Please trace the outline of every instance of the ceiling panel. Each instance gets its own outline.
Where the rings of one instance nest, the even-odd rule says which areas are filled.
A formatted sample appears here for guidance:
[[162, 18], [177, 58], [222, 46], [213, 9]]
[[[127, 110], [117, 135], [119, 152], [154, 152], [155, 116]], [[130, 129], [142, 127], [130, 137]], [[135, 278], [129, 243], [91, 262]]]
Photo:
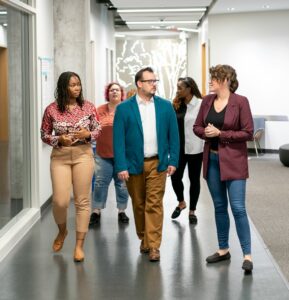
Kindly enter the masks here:
[[[276, 10], [289, 9], [289, 0], [176, 0], [147, 0], [143, 2], [132, 0], [110, 0], [116, 9], [125, 9], [157, 8], [196, 8], [203, 7], [207, 8], [210, 7], [209, 14], [232, 13], [250, 12]], [[188, 13], [188, 12], [181, 13], [177, 12], [157, 13], [150, 13], [144, 12], [142, 13], [119, 13], [118, 19], [119, 23], [115, 22], [117, 30], [121, 31], [129, 28], [131, 30], [152, 30], [154, 25], [131, 25], [123, 26], [126, 24], [122, 21], [158, 21], [162, 20], [166, 21], [175, 20], [182, 20], [186, 21], [201, 20], [205, 12], [198, 13], [192, 12]], [[179, 27], [183, 27], [191, 29], [197, 29], [198, 25], [193, 24], [187, 25], [189, 24], [181, 25], [179, 24], [174, 26], [175, 28]], [[160, 27], [165, 29], [167, 25], [164, 25]]]
[[[211, 4], [212, 0], [182, 0], [176, 1], [152, 0], [148, 0], [138, 5], [135, 0], [110, 0], [116, 9], [124, 9], [133, 8], [137, 9], [146, 8], [154, 9], [159, 8], [199, 8], [201, 7], [206, 9]], [[150, 12], [124, 13], [120, 12], [119, 15], [123, 21], [127, 22], [136, 21], [166, 21], [164, 22], [173, 21], [196, 21], [199, 23], [205, 12]], [[168, 26], [176, 28], [179, 27], [185, 27], [189, 29], [196, 29], [198, 24], [176, 24], [165, 24], [155, 25], [157, 24], [138, 25], [126, 24], [130, 30], [148, 30], [157, 29], [154, 27], [159, 26], [164, 29]], [[124, 28], [120, 28], [121, 31]]]
[[261, 11], [276, 10], [280, 10], [289, 9], [289, 0], [218, 0], [211, 10], [210, 14], [229, 13], [254, 12]]
[[176, 1], [168, 0], [150, 0], [142, 1], [140, 4], [140, 1], [132, 0], [111, 0], [111, 1], [116, 8], [169, 8], [175, 8], [188, 7], [192, 7], [209, 6], [211, 2], [211, 0], [180, 0]]

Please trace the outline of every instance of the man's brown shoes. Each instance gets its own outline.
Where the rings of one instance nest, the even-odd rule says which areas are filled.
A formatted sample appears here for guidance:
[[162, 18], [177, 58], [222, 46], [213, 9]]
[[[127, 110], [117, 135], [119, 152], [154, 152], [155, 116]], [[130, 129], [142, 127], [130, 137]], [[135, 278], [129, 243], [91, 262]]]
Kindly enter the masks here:
[[145, 254], [149, 253], [149, 248], [144, 246], [144, 242], [142, 239], [140, 247], [140, 253]]
[[54, 241], [53, 246], [53, 248], [52, 246], [54, 252], [58, 252], [62, 249], [64, 242], [65, 239], [68, 233], [67, 229], [64, 233], [60, 233], [59, 231], [59, 233]]
[[159, 250], [155, 248], [151, 248], [149, 251], [149, 259], [151, 262], [155, 262], [160, 260], [160, 252]]

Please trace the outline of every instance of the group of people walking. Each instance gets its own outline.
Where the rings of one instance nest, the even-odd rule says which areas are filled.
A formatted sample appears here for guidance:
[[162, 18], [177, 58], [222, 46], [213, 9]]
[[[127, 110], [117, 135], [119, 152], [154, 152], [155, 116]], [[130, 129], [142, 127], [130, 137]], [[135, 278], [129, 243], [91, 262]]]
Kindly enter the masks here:
[[[253, 121], [247, 98], [236, 94], [238, 84], [236, 72], [230, 65], [218, 65], [210, 69], [210, 94], [203, 98], [195, 81], [190, 77], [178, 78], [176, 98], [171, 102], [156, 95], [158, 79], [152, 68], [148, 67], [139, 70], [135, 76], [136, 91], [134, 95], [124, 101], [125, 95], [123, 88], [116, 82], [109, 83], [105, 91], [105, 98], [107, 102], [96, 109], [93, 104], [83, 99], [81, 81], [78, 75], [72, 72], [64, 72], [59, 76], [56, 92], [56, 100], [47, 107], [44, 113], [41, 129], [42, 140], [53, 147], [51, 158], [51, 173], [53, 192], [53, 214], [59, 231], [53, 243], [53, 249], [56, 253], [62, 249], [67, 233], [67, 213], [72, 186], [76, 211], [76, 242], [73, 259], [78, 263], [84, 260], [83, 244], [88, 228], [99, 223], [101, 219], [101, 211], [106, 205], [109, 184], [114, 179], [119, 222], [128, 223], [129, 219], [125, 212], [129, 196], [131, 197], [137, 236], [140, 241], [140, 253], [147, 254], [150, 261], [159, 261], [163, 221], [163, 199], [167, 177], [170, 176], [178, 204], [172, 214], [172, 219], [178, 218], [189, 202], [188, 220], [195, 225], [198, 221], [196, 210], [200, 192], [200, 176], [203, 163], [203, 177], [207, 182], [214, 204], [218, 243], [218, 250], [206, 259], [207, 263], [214, 263], [224, 260], [230, 259], [229, 244], [229, 227], [228, 202], [230, 202], [244, 258], [242, 267], [247, 273], [252, 271], [251, 245], [250, 230], [245, 205], [245, 191], [248, 168], [246, 142], [252, 139], [253, 131]], [[189, 199], [185, 199], [182, 178], [187, 165], [190, 180]], [[95, 175], [95, 182], [92, 200], [92, 212], [90, 216], [90, 196], [93, 171]], [[92, 152], [91, 142], [96, 142], [96, 154]]]

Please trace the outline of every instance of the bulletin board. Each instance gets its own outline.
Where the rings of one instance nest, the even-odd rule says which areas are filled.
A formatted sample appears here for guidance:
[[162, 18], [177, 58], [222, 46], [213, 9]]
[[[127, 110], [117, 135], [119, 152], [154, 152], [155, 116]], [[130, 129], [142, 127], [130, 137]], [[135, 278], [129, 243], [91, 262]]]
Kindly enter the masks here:
[[40, 57], [40, 63], [41, 83], [41, 100], [42, 114], [44, 113], [45, 109], [50, 103], [54, 101], [54, 88], [53, 84], [54, 80], [53, 65], [53, 59], [51, 58], [44, 57]]

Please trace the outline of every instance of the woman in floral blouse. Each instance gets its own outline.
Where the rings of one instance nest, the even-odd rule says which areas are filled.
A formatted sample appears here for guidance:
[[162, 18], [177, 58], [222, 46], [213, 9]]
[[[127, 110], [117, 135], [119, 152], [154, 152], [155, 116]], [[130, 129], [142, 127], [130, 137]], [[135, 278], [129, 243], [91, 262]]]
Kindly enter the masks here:
[[73, 72], [65, 72], [60, 75], [57, 84], [56, 93], [56, 101], [50, 104], [44, 112], [41, 129], [41, 137], [43, 142], [48, 144], [53, 147], [51, 155], [51, 174], [53, 193], [53, 213], [59, 232], [53, 244], [53, 249], [56, 253], [61, 250], [67, 234], [67, 212], [70, 200], [71, 187], [73, 187], [74, 198], [76, 214], [76, 244], [74, 252], [74, 261], [79, 262], [84, 260], [84, 255], [83, 246], [86, 233], [88, 229], [90, 210], [90, 195], [91, 185], [94, 168], [94, 162], [92, 149], [90, 142], [96, 140], [100, 132], [100, 126], [95, 107], [93, 104], [83, 99], [81, 81], [79, 76]]

